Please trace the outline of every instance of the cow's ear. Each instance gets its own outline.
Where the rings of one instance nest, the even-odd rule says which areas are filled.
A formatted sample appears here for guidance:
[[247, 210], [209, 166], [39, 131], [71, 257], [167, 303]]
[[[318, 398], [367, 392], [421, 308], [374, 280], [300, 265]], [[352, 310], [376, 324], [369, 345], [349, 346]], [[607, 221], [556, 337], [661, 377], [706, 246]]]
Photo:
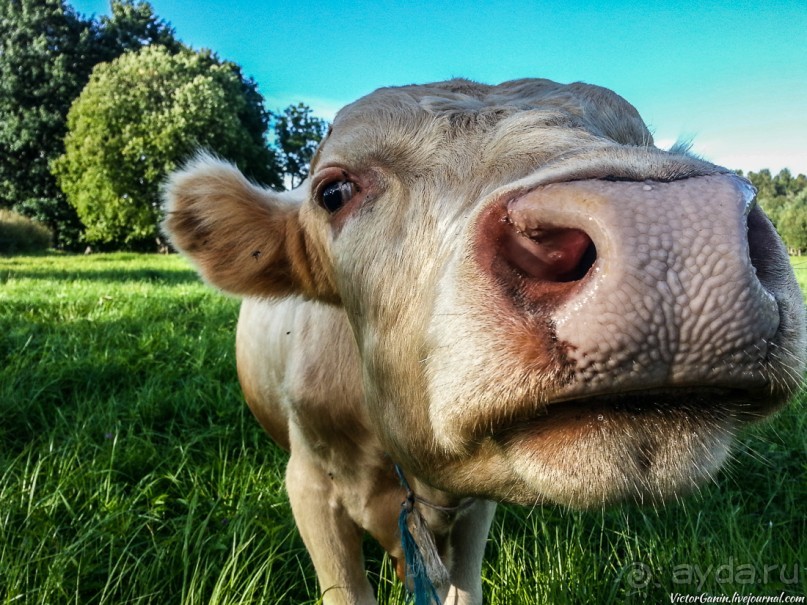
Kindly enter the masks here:
[[242, 296], [275, 297], [297, 294], [330, 302], [338, 303], [338, 296], [322, 250], [302, 226], [300, 219], [300, 204], [286, 195], [278, 194], [252, 184], [234, 166], [203, 154], [171, 176], [165, 188], [165, 215], [163, 230], [175, 248], [190, 258], [206, 281], [227, 292]]

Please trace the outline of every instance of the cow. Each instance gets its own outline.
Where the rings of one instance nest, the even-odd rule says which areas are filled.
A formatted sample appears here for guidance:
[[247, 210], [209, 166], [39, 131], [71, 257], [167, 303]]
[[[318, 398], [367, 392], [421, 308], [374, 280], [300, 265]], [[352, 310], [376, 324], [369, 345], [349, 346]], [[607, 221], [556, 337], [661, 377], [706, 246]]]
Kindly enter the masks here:
[[171, 176], [166, 186], [165, 233], [211, 286], [243, 298], [236, 336], [238, 377], [248, 406], [274, 441], [291, 452], [285, 479], [294, 518], [315, 566], [324, 604], [375, 604], [360, 545], [366, 531], [389, 553], [402, 580], [446, 604], [482, 603], [481, 564], [496, 502], [598, 507], [625, 500], [655, 503], [715, 476], [739, 427], [770, 415], [798, 392], [805, 368], [805, 309], [786, 251], [745, 178], [690, 154], [682, 145], [661, 151], [635, 108], [611, 90], [580, 83], [563, 85], [544, 79], [523, 79], [492, 86], [458, 79], [432, 84], [382, 88], [340, 110], [310, 164], [310, 177], [294, 191], [277, 193], [249, 181], [232, 164], [201, 154]]

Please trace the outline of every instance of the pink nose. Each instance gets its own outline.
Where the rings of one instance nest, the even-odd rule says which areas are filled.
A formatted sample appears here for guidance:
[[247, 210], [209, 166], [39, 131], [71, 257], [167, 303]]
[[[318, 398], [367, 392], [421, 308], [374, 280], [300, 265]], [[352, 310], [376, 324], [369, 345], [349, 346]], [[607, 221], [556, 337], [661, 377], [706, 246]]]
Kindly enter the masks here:
[[777, 301], [761, 280], [768, 280], [764, 262], [752, 260], [768, 253], [773, 230], [755, 219], [752, 190], [742, 180], [731, 175], [708, 175], [668, 182], [585, 180], [546, 184], [491, 204], [479, 222], [477, 260], [489, 276], [498, 300], [519, 317], [543, 317], [551, 324], [556, 342], [565, 344], [570, 367], [576, 368], [577, 378], [567, 386], [563, 396], [622, 388], [684, 386], [699, 384], [757, 388], [765, 384], [764, 369], [770, 344], [781, 322]]

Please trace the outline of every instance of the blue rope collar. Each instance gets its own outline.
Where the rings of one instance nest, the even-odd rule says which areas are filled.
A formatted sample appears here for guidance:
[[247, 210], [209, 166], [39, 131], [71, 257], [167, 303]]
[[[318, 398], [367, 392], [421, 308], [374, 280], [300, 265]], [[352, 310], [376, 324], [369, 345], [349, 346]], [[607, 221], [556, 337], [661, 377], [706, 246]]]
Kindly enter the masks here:
[[442, 605], [434, 584], [442, 585], [449, 581], [449, 577], [435, 546], [433, 536], [426, 521], [415, 507], [416, 503], [438, 510], [447, 514], [455, 514], [473, 504], [474, 498], [465, 498], [458, 506], [449, 507], [438, 505], [416, 496], [399, 465], [394, 464], [395, 471], [402, 486], [406, 491], [406, 497], [402, 503], [398, 523], [406, 566], [406, 577], [408, 586], [414, 597], [415, 605]]

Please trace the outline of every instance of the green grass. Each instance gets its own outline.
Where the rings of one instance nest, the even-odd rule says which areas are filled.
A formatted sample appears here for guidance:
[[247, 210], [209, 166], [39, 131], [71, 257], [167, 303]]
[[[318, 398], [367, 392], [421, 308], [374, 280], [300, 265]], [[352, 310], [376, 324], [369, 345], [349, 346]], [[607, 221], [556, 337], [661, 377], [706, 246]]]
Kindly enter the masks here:
[[[294, 526], [282, 482], [286, 456], [265, 436], [243, 404], [235, 375], [233, 343], [238, 303], [206, 288], [179, 257], [118, 254], [81, 257], [54, 255], [0, 259], [0, 603], [155, 604], [318, 603], [314, 572]], [[487, 604], [669, 602], [669, 594], [805, 594], [807, 590], [807, 443], [805, 395], [771, 421], [747, 430], [731, 464], [715, 481], [690, 497], [653, 510], [631, 506], [585, 513], [549, 508], [501, 507], [491, 533], [483, 574]], [[367, 541], [368, 566], [382, 603], [402, 604], [406, 600], [379, 548]], [[807, 260], [793, 260], [801, 285], [807, 291]]]

